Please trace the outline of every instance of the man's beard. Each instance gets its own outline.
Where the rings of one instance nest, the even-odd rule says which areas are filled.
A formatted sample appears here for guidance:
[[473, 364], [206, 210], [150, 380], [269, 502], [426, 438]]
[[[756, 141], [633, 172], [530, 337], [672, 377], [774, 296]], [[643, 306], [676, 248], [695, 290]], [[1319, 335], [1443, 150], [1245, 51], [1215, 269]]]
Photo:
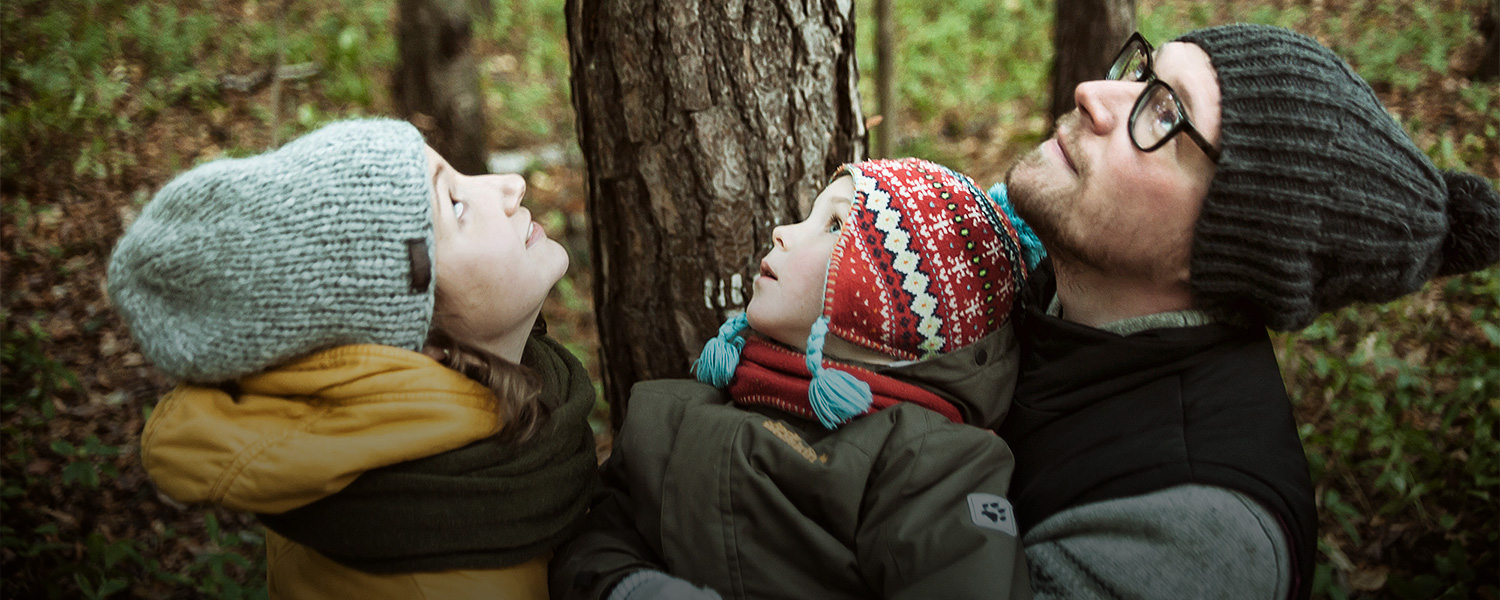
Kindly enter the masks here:
[[1047, 186], [1045, 182], [1030, 180], [1016, 181], [1017, 170], [1025, 173], [1029, 170], [1032, 177], [1039, 177], [1048, 161], [1044, 148], [1040, 145], [1019, 159], [1007, 172], [1005, 176], [1008, 197], [1016, 213], [1036, 234], [1054, 261], [1089, 263], [1085, 258], [1088, 253], [1087, 244], [1076, 235], [1076, 227], [1070, 227], [1073, 216], [1069, 212], [1071, 205], [1077, 201], [1077, 196], [1065, 188]]
[[[1045, 174], [1049, 159], [1043, 147], [1039, 146], [1024, 156], [1007, 171], [1005, 178], [1008, 196], [1017, 215], [1033, 229], [1055, 264], [1075, 271], [1081, 269], [1109, 275], [1156, 279], [1164, 275], [1167, 265], [1152, 261], [1145, 264], [1120, 252], [1118, 241], [1104, 238], [1120, 236], [1121, 232], [1103, 234], [1115, 217], [1105, 206], [1082, 206], [1082, 186], [1089, 180], [1090, 166], [1074, 162], [1079, 174], [1076, 186], [1048, 185], [1057, 182], [1037, 180], [1050, 176]], [[1137, 232], [1124, 232], [1126, 236], [1141, 235]], [[1018, 170], [1024, 175], [1019, 181], [1016, 177]], [[1078, 148], [1078, 144], [1070, 142], [1069, 147]]]

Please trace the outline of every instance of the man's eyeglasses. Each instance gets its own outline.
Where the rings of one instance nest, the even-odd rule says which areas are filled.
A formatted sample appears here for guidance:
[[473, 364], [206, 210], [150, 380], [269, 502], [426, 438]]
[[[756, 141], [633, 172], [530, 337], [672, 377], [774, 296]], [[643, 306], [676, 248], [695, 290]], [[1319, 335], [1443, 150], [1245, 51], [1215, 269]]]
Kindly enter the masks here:
[[1130, 116], [1129, 131], [1132, 142], [1145, 153], [1157, 150], [1178, 133], [1185, 132], [1213, 162], [1218, 163], [1220, 154], [1194, 126], [1180, 97], [1170, 85], [1156, 78], [1152, 64], [1153, 47], [1136, 31], [1127, 41], [1113, 62], [1106, 79], [1143, 82], [1148, 84], [1136, 101]]

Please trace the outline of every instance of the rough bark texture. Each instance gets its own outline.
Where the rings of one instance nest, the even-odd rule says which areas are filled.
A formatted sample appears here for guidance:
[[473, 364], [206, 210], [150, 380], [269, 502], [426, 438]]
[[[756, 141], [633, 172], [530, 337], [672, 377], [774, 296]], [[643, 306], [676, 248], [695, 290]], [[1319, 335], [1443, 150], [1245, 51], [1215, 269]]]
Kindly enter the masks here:
[[1058, 0], [1055, 5], [1056, 12], [1054, 41], [1056, 53], [1054, 64], [1051, 113], [1054, 119], [1070, 111], [1075, 107], [1074, 90], [1080, 82], [1104, 78], [1110, 62], [1136, 27], [1135, 0]]
[[572, 67], [572, 96], [587, 175], [596, 312], [599, 325], [605, 392], [618, 427], [631, 385], [640, 380], [688, 376], [691, 362], [731, 311], [744, 308], [774, 226], [799, 220], [836, 166], [864, 155], [865, 134], [858, 100], [853, 11], [849, 0], [568, 0], [566, 8]]
[[486, 174], [485, 126], [482, 109], [477, 63], [472, 53], [471, 6], [469, 0], [400, 0], [397, 29], [400, 63], [393, 78], [393, 94], [398, 112], [420, 129], [432, 147], [445, 157], [454, 168], [466, 174]]

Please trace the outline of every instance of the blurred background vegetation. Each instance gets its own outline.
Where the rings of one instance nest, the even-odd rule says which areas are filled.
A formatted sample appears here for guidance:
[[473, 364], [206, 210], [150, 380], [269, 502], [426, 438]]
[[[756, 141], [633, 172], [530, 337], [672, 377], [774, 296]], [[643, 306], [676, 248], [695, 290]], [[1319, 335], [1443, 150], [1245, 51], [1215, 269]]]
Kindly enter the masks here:
[[[216, 157], [255, 154], [336, 118], [392, 114], [389, 77], [395, 67], [394, 0], [209, 1], [7, 0], [0, 7], [0, 119], [0, 220], [3, 333], [0, 343], [0, 592], [9, 597], [264, 597], [263, 530], [247, 515], [178, 504], [156, 493], [137, 460], [138, 431], [169, 381], [146, 364], [103, 293], [104, 269], [113, 243], [140, 208], [174, 173]], [[1315, 481], [1321, 522], [1315, 597], [1498, 598], [1500, 541], [1500, 268], [1435, 282], [1402, 302], [1344, 309], [1297, 333], [1275, 337]], [[1354, 64], [1434, 162], [1500, 179], [1500, 84], [1470, 79], [1483, 55], [1479, 23], [1491, 6], [1486, 0], [1260, 0], [1230, 4], [1199, 0], [1138, 0], [1139, 29], [1158, 44], [1194, 27], [1238, 21], [1280, 24], [1314, 36]], [[1053, 3], [1040, 0], [894, 1], [898, 105], [897, 154], [925, 156], [968, 172], [983, 184], [999, 180], [1012, 159], [1046, 137]], [[497, 163], [526, 172], [534, 211], [569, 248], [575, 261], [545, 311], [553, 333], [592, 366], [595, 360], [587, 232], [568, 84], [562, 0], [493, 0], [474, 21], [491, 150], [506, 153]], [[865, 115], [874, 116], [872, 2], [856, 2]], [[276, 89], [243, 85], [279, 54], [307, 71]]]

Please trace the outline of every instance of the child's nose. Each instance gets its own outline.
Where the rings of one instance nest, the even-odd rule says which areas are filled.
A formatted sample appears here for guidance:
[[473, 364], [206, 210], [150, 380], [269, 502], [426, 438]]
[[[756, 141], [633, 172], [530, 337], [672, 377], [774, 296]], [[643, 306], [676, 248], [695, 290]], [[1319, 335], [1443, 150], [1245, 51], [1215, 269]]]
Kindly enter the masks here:
[[773, 228], [773, 248], [786, 249], [786, 237], [789, 232], [789, 225], [780, 225]]

